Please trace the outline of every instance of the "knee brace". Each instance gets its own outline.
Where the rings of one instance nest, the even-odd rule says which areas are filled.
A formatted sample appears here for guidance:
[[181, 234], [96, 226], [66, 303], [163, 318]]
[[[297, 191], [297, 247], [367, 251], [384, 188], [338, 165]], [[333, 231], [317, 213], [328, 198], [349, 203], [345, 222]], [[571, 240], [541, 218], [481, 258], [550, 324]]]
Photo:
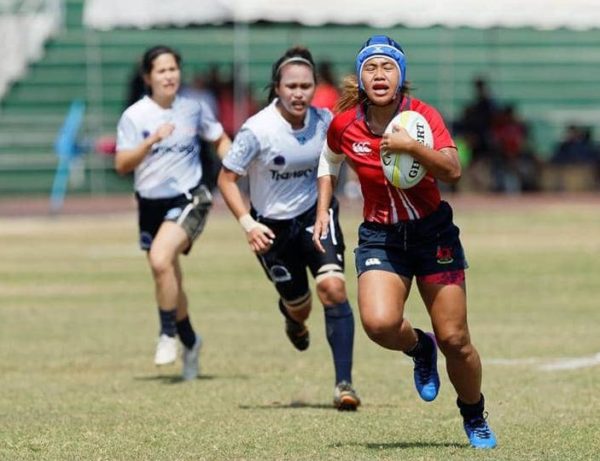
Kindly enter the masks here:
[[293, 300], [288, 300], [282, 299], [283, 305], [290, 311], [298, 311], [307, 308], [311, 306], [312, 298], [311, 293], [309, 290], [306, 294]]
[[329, 277], [335, 277], [345, 281], [345, 277], [341, 266], [336, 264], [327, 264], [320, 267], [315, 278], [315, 281], [317, 284], [323, 280]]

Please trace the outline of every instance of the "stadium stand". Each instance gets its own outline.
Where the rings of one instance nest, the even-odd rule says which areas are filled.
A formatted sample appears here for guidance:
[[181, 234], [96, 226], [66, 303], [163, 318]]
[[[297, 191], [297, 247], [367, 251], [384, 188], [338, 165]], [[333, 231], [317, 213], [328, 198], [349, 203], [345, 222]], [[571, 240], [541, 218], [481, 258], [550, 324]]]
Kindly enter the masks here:
[[[230, 70], [234, 59], [236, 34], [233, 25], [207, 26], [142, 30], [119, 29], [105, 32], [85, 30], [82, 25], [83, 0], [66, 0], [65, 27], [57, 37], [46, 44], [44, 58], [30, 66], [27, 75], [13, 85], [0, 103], [0, 193], [49, 193], [57, 160], [51, 148], [72, 100], [85, 100], [87, 108], [84, 135], [90, 139], [113, 132], [127, 94], [127, 85], [134, 63], [147, 46], [158, 43], [165, 43], [180, 50], [184, 58], [184, 76], [188, 79], [215, 64]], [[596, 83], [600, 70], [600, 30], [537, 30], [529, 28], [500, 28], [486, 29], [437, 27], [421, 28], [396, 27], [377, 30], [397, 38], [409, 52], [409, 79], [415, 82], [415, 94], [439, 107], [451, 121], [471, 97], [471, 81], [476, 74], [486, 76], [497, 100], [515, 103], [523, 117], [530, 122], [538, 152], [548, 157], [573, 113], [591, 124], [599, 124], [600, 86]], [[248, 26], [248, 75], [257, 100], [262, 101], [266, 96], [263, 90], [272, 60], [291, 44], [301, 43], [311, 48], [317, 60], [328, 59], [339, 76], [351, 72], [356, 47], [375, 30], [367, 26], [343, 26], [331, 25], [312, 27], [290, 24], [255, 23]], [[110, 172], [110, 158], [89, 154], [85, 160], [85, 173], [73, 190], [98, 193], [130, 191], [130, 183]]]

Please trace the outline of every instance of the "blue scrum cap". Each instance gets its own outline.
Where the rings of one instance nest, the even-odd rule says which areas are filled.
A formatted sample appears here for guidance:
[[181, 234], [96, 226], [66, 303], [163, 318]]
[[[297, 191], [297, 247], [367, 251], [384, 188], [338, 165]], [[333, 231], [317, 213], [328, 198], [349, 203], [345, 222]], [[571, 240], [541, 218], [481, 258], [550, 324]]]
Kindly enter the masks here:
[[400, 79], [397, 90], [401, 88], [405, 80], [406, 72], [406, 60], [404, 52], [402, 48], [397, 42], [385, 35], [374, 35], [365, 42], [360, 49], [357, 55], [355, 63], [356, 71], [359, 84], [359, 88], [364, 90], [364, 86], [361, 77], [362, 68], [366, 61], [373, 57], [380, 56], [386, 57], [392, 59], [398, 67], [401, 73]]

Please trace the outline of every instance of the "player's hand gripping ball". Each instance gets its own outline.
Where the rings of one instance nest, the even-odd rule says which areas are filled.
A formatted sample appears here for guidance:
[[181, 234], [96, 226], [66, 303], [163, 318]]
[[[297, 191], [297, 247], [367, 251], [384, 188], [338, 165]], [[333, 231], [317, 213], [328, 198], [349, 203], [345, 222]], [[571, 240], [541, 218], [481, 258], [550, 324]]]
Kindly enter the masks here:
[[[426, 175], [427, 171], [420, 163], [407, 153], [381, 150], [381, 162], [384, 174], [388, 181], [395, 186], [402, 189], [407, 189], [416, 185]], [[404, 111], [395, 116], [391, 121], [386, 128], [385, 133], [391, 133], [394, 126], [398, 125], [404, 128], [412, 138], [430, 148], [433, 148], [433, 137], [431, 129], [426, 119], [419, 113], [415, 111]]]

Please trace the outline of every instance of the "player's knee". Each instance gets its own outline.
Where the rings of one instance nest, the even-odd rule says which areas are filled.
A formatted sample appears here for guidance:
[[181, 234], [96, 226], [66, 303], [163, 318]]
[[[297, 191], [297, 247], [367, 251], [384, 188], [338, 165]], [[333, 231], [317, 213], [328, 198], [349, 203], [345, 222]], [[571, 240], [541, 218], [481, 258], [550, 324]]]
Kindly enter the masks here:
[[457, 330], [449, 331], [439, 334], [436, 337], [437, 342], [440, 349], [445, 356], [455, 356], [453, 357], [467, 356], [472, 348], [469, 335], [466, 330], [458, 329]]
[[321, 302], [325, 305], [334, 305], [346, 301], [347, 297], [345, 286], [345, 278], [343, 273], [342, 266], [331, 264], [320, 268], [315, 279], [317, 286], [317, 293]]
[[372, 315], [363, 316], [362, 321], [364, 329], [370, 339], [379, 344], [384, 345], [389, 342], [391, 338], [395, 338], [400, 334], [401, 326], [403, 320], [384, 315], [370, 314]]
[[173, 261], [171, 257], [167, 253], [163, 252], [155, 252], [151, 251], [149, 255], [149, 260], [150, 266], [152, 271], [155, 276], [160, 276], [168, 273], [173, 270]]

